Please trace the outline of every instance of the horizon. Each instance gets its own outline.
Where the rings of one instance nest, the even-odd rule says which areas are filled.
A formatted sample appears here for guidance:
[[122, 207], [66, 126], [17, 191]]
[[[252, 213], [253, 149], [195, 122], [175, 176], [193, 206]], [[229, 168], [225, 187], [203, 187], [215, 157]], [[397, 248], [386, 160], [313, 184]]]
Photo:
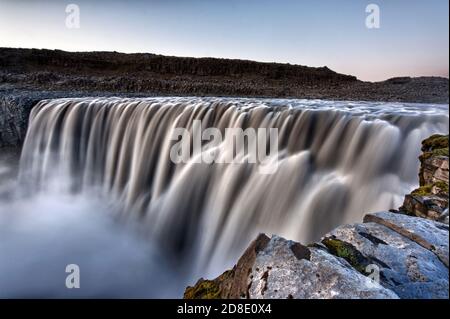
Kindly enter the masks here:
[[[0, 47], [0, 49], [8, 49], [31, 50], [40, 50], [59, 51], [71, 53], [112, 53], [129, 55], [138, 54], [148, 54], [152, 55], [169, 57], [180, 58], [207, 59], [218, 59], [240, 61], [246, 61], [258, 63], [275, 64], [279, 64], [295, 66], [303, 67], [318, 68], [326, 67], [332, 71], [341, 74], [351, 76], [356, 76], [351, 74], [337, 72], [337, 71], [330, 68], [326, 65], [320, 66], [312, 66], [299, 64], [280, 62], [273, 61], [271, 62], [246, 59], [230, 58], [222, 57], [202, 56], [198, 57], [175, 55], [165, 55], [153, 52], [132, 52], [110, 51], [75, 51], [56, 49], [39, 48], [27, 47]], [[363, 80], [357, 77], [357, 80], [365, 82], [370, 82], [374, 83], [381, 82], [396, 78], [408, 77], [413, 78], [442, 78], [450, 80], [449, 76], [432, 75], [404, 76], [400, 75], [377, 81]]]
[[[0, 0], [0, 47], [46, 49], [73, 52], [118, 52], [127, 54], [142, 53], [181, 57], [231, 59], [318, 67], [326, 66], [337, 73], [352, 75], [363, 81], [377, 82], [396, 77], [413, 77], [432, 76], [449, 78], [448, 0], [434, 0], [429, 2], [400, 0], [393, 2], [385, 0], [344, 2], [338, 3], [328, 0], [312, 3], [286, 0], [276, 3], [264, 0], [257, 3], [252, 0], [242, 3], [232, 0], [226, 5], [217, 1], [194, 0], [188, 3], [181, 0], [164, 1], [154, 0], [147, 2], [135, 0], [124, 4], [117, 1], [89, 3], [85, 0], [73, 1], [80, 9], [80, 28], [70, 29], [65, 25], [68, 1], [23, 1]], [[380, 28], [369, 29], [364, 23], [367, 17], [366, 6], [371, 3], [377, 4], [380, 9]]]

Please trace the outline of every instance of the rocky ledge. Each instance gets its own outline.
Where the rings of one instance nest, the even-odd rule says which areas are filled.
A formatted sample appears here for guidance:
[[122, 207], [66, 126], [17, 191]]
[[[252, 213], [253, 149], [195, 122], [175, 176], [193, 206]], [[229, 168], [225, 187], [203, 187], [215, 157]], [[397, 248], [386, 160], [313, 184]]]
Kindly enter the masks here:
[[448, 180], [448, 136], [434, 135], [423, 142], [420, 175], [420, 188], [405, 197], [404, 205], [397, 210], [367, 214], [363, 219], [363, 223], [340, 226], [327, 234], [317, 243], [305, 245], [276, 236], [268, 237], [262, 233], [252, 242], [234, 267], [213, 280], [200, 279], [195, 285], [186, 289], [184, 299], [221, 298], [341, 298], [414, 299], [449, 298], [449, 271]]
[[448, 182], [449, 180], [449, 136], [434, 135], [422, 142], [422, 154], [420, 157], [421, 167], [419, 175], [420, 187], [410, 194], [405, 196], [404, 205], [400, 207], [400, 211], [410, 215], [428, 218], [449, 224], [448, 202], [449, 196]]

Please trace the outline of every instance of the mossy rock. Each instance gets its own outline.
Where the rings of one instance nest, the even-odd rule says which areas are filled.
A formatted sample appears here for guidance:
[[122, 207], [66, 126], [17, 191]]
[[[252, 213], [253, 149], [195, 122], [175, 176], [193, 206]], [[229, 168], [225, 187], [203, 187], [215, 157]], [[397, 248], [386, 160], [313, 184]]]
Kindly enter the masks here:
[[216, 281], [212, 280], [204, 280], [200, 279], [194, 287], [187, 287], [184, 294], [184, 299], [220, 299], [220, 287]]
[[196, 283], [194, 287], [187, 287], [184, 294], [184, 299], [221, 299], [223, 298], [222, 294], [223, 288], [227, 284], [228, 280], [232, 279], [234, 275], [234, 270], [228, 270], [214, 280], [207, 280], [201, 279]]
[[352, 265], [356, 270], [365, 275], [366, 275], [366, 267], [370, 264], [370, 260], [367, 258], [360, 252], [351, 244], [340, 240], [333, 237], [328, 237], [324, 239], [323, 238], [322, 242], [328, 249], [333, 255], [340, 257], [344, 259]]
[[422, 142], [422, 151], [425, 152], [429, 152], [434, 150], [445, 149], [447, 150], [447, 157], [448, 155], [449, 141], [449, 137], [450, 136], [446, 135], [435, 134], [426, 139]]
[[434, 149], [431, 151], [425, 152], [418, 158], [422, 161], [425, 160], [434, 156], [444, 156], [448, 157], [449, 155], [449, 148], [448, 147], [446, 148]]
[[[447, 183], [440, 181], [438, 181], [432, 184], [428, 184], [420, 187], [411, 192], [412, 195], [423, 196], [427, 196], [439, 194], [439, 195], [443, 195], [447, 196], [449, 192], [449, 188]], [[438, 192], [434, 191], [438, 189]]]

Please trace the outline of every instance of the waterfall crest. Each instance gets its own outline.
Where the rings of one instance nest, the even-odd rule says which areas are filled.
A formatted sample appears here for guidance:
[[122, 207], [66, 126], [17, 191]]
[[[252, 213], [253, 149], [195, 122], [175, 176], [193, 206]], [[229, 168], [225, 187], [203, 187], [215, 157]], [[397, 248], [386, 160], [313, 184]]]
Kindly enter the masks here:
[[[60, 99], [40, 101], [32, 111], [20, 165], [21, 181], [33, 190], [44, 190], [53, 176], [69, 176], [69, 192], [89, 192], [96, 189], [106, 196], [117, 197], [124, 208], [124, 217], [139, 220], [148, 234], [164, 247], [180, 257], [195, 261], [193, 268], [204, 275], [229, 265], [239, 256], [252, 238], [259, 232], [273, 233], [302, 242], [315, 240], [339, 224], [361, 220], [364, 213], [398, 207], [404, 195], [416, 186], [420, 140], [434, 133], [448, 133], [448, 106], [438, 105], [326, 101], [213, 98], [169, 98], [109, 98]], [[214, 127], [224, 133], [226, 128], [277, 128], [278, 132], [277, 170], [272, 174], [261, 174], [256, 163], [196, 163], [194, 153], [190, 162], [174, 164], [168, 155], [174, 143], [170, 135], [175, 128], [185, 128], [192, 131], [194, 121], [201, 121], [203, 128]], [[226, 139], [216, 148], [219, 154], [230, 152], [229, 143]], [[203, 143], [200, 153], [209, 151], [208, 143]]]

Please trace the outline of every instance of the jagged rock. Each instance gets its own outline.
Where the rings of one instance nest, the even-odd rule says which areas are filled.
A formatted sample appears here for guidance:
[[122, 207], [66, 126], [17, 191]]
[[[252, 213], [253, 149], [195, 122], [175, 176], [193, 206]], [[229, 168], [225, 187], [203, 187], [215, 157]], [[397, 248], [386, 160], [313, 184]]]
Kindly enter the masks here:
[[65, 98], [70, 97], [97, 96], [119, 96], [128, 97], [141, 96], [138, 94], [124, 94], [108, 92], [96, 92], [68, 91], [33, 91], [27, 90], [5, 89], [0, 86], [0, 148], [9, 147], [16, 147], [21, 146], [26, 134], [28, 123], [28, 118], [32, 108], [40, 101], [46, 99]]
[[421, 185], [428, 185], [433, 184], [437, 182], [443, 182], [448, 183], [449, 179], [449, 158], [445, 156], [440, 155], [436, 156], [428, 155], [433, 157], [426, 158], [422, 160], [421, 181]]
[[[251, 271], [248, 290], [250, 298], [267, 298], [271, 299], [294, 298], [299, 299], [312, 298], [316, 299], [321, 298], [331, 299], [338, 298], [352, 299], [369, 298], [398, 298], [393, 292], [385, 289], [374, 281], [356, 271], [344, 260], [332, 255], [320, 248], [312, 247], [308, 248], [292, 241], [288, 241], [280, 237], [273, 236], [267, 247], [258, 254]], [[304, 251], [300, 254], [296, 254], [295, 249]]]
[[425, 248], [434, 252], [448, 268], [449, 264], [449, 244], [448, 240], [449, 232], [449, 226], [445, 224], [421, 218], [408, 216], [400, 214], [394, 214], [386, 212], [379, 212], [366, 215], [363, 222], [368, 223], [373, 222], [385, 226], [415, 242]]
[[422, 154], [419, 158], [421, 163], [419, 177], [420, 187], [409, 194], [405, 196], [404, 202], [400, 210], [412, 215], [431, 219], [444, 222], [448, 224], [449, 166], [449, 159], [448, 136], [436, 134], [426, 139], [422, 143]]
[[448, 205], [448, 197], [441, 196], [435, 195], [426, 195], [422, 196], [413, 194], [406, 195], [401, 210], [408, 212], [410, 214], [420, 217], [427, 218], [440, 221], [446, 217], [444, 213]]
[[371, 279], [362, 275], [348, 264], [344, 259], [334, 256], [319, 246], [313, 247], [306, 247], [298, 243], [274, 236], [270, 239], [264, 235], [260, 235], [249, 247], [232, 270], [226, 272], [214, 280], [201, 280], [195, 286], [187, 288], [184, 297], [189, 298], [285, 298], [348, 298], [352, 299], [363, 298], [399, 298], [396, 294], [380, 285]]
[[202, 299], [225, 298], [232, 298], [232, 299], [249, 297], [248, 292], [247, 278], [257, 256], [260, 251], [266, 247], [270, 240], [265, 234], [260, 234], [248, 247], [233, 269], [226, 272], [214, 280], [208, 280], [200, 279], [194, 287], [188, 287], [185, 292], [184, 298], [189, 299]]
[[[401, 219], [397, 216], [387, 217], [387, 214], [395, 215], [387, 212], [371, 219], [375, 221], [382, 220], [381, 224], [373, 222], [368, 223], [342, 226], [327, 234], [322, 242], [327, 246], [327, 237], [352, 245], [357, 253], [364, 257], [365, 267], [369, 262], [380, 269], [380, 282], [383, 286], [392, 290], [401, 298], [448, 298], [448, 266], [436, 255], [444, 253], [446, 244], [448, 256], [448, 230], [441, 236], [425, 236], [424, 229], [428, 225], [421, 223], [420, 219], [404, 215]], [[439, 253], [424, 247], [430, 244], [434, 242], [433, 247], [438, 247]], [[422, 239], [411, 240], [413, 231], [420, 234]], [[355, 259], [345, 254], [341, 256], [352, 263]], [[405, 236], [398, 231], [399, 227], [404, 229], [403, 233], [409, 236]], [[392, 230], [392, 224], [397, 225], [397, 230]], [[436, 222], [434, 229], [439, 228], [440, 224]], [[387, 228], [383, 223], [391, 226]], [[412, 220], [406, 221], [409, 217]], [[398, 222], [403, 220], [403, 224]], [[417, 227], [413, 224], [417, 222]], [[421, 245], [416, 241], [420, 241]]]
[[363, 224], [346, 225], [339, 227], [323, 237], [321, 242], [307, 246], [275, 236], [270, 239], [264, 234], [259, 235], [246, 251], [233, 269], [212, 280], [201, 280], [193, 287], [187, 287], [184, 297], [188, 299], [203, 298], [398, 298], [448, 298], [449, 232], [448, 225], [431, 220], [390, 212], [380, 212], [366, 215]]
[[426, 139], [422, 143], [422, 154], [419, 158], [421, 163], [421, 167], [419, 175], [420, 186], [432, 185], [438, 182], [444, 182], [447, 186], [447, 192], [448, 194], [449, 172], [449, 136], [435, 134]]

